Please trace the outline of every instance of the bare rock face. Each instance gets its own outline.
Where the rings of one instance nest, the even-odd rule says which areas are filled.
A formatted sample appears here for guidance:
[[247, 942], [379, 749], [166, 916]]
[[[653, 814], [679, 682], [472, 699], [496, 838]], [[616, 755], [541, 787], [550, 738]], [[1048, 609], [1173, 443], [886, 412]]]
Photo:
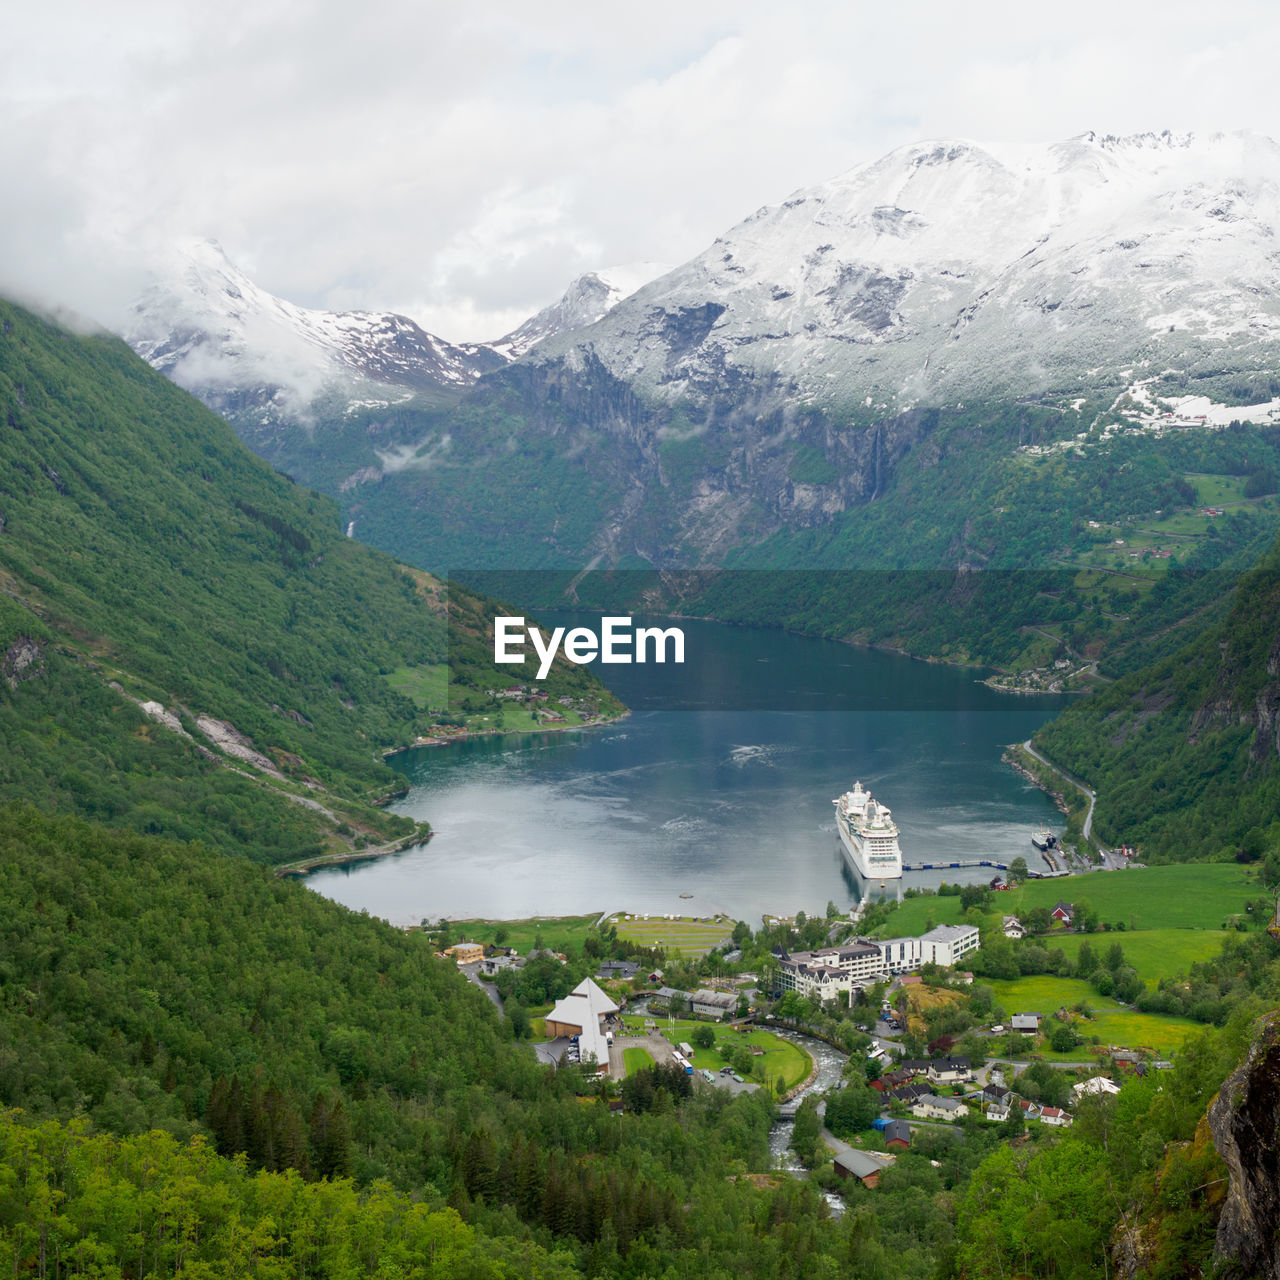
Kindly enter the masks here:
[[1111, 1243], [1111, 1258], [1115, 1280], [1134, 1280], [1146, 1274], [1157, 1256], [1157, 1234], [1154, 1223], [1127, 1214], [1117, 1229]]
[[16, 689], [20, 681], [30, 678], [38, 674], [43, 667], [43, 646], [28, 637], [19, 636], [9, 647], [0, 663], [0, 673], [11, 689]]
[[1229, 1169], [1229, 1189], [1218, 1225], [1214, 1254], [1214, 1275], [1221, 1280], [1280, 1280], [1280, 1018], [1269, 1018], [1243, 1065], [1228, 1078], [1207, 1113], [1215, 1146]]

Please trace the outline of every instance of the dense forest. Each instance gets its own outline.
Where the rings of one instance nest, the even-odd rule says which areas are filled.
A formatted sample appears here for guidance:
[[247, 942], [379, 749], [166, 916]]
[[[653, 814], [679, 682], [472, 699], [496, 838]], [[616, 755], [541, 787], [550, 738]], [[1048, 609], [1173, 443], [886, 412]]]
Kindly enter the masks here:
[[1148, 862], [1232, 857], [1253, 862], [1280, 844], [1280, 740], [1276, 734], [1280, 698], [1280, 549], [1277, 545], [1240, 579], [1225, 615], [1168, 658], [1130, 673], [1064, 712], [1037, 734], [1037, 744], [1054, 760], [1085, 780], [1099, 793], [1096, 827], [1103, 842], [1137, 844]]
[[[465, 705], [495, 709], [484, 619], [504, 609], [344, 537], [332, 502], [291, 482], [248, 452], [222, 420], [158, 375], [114, 338], [77, 336], [0, 301], [0, 730], [10, 748], [0, 758], [0, 797], [19, 798], [154, 833], [201, 840], [261, 861], [286, 862], [363, 839], [376, 843], [413, 834], [415, 825], [375, 807], [404, 782], [380, 757], [450, 717], [447, 695], [434, 710], [394, 688], [392, 672], [448, 668]], [[609, 714], [621, 709], [586, 672], [560, 662], [545, 682], [549, 693], [594, 697]], [[139, 709], [144, 702], [169, 712], [168, 726]], [[503, 684], [523, 673], [513, 667], [502, 673]]]

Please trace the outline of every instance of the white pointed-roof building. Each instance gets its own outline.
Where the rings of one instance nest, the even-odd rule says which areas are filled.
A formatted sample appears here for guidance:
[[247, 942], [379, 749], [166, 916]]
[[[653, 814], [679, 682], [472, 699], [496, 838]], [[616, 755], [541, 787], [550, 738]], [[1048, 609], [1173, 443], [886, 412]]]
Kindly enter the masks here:
[[607, 1033], [603, 1024], [608, 1016], [618, 1012], [619, 1007], [591, 978], [585, 978], [573, 991], [556, 1003], [544, 1020], [548, 1037], [579, 1036], [579, 1051], [582, 1062], [586, 1063], [591, 1056], [604, 1072], [609, 1070], [609, 1050]]

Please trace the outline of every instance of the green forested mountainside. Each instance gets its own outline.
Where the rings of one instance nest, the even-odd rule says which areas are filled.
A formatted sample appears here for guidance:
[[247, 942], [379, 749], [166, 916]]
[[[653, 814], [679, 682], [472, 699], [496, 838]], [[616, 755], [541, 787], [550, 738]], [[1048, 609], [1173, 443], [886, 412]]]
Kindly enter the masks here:
[[1280, 706], [1280, 544], [1238, 582], [1225, 617], [1172, 656], [1133, 672], [1065, 711], [1041, 730], [1035, 741], [1045, 753], [1098, 791], [1095, 829], [1103, 842], [1137, 844], [1146, 861], [1236, 857], [1252, 860], [1280, 847], [1280, 740], [1277, 729]]
[[[708, 1241], [739, 1274], [764, 1277], [793, 1274], [784, 1258], [797, 1239], [835, 1250], [841, 1237], [827, 1231], [813, 1191], [791, 1186], [767, 1196], [725, 1174], [768, 1167], [769, 1101], [711, 1091], [692, 1098], [658, 1087], [643, 1113], [624, 1119], [610, 1112], [576, 1071], [550, 1071], [517, 1045], [487, 999], [431, 951], [423, 935], [407, 935], [238, 861], [208, 851], [10, 806], [0, 816], [0, 1104], [22, 1107], [24, 1120], [83, 1116], [98, 1130], [127, 1136], [163, 1128], [180, 1141], [201, 1133], [224, 1155], [246, 1151], [249, 1167], [269, 1171], [295, 1170], [307, 1178], [351, 1176], [364, 1187], [381, 1178], [436, 1205], [448, 1200], [488, 1234], [567, 1242], [580, 1260], [613, 1259], [619, 1275], [655, 1275], [682, 1257], [677, 1275], [702, 1275]], [[219, 1195], [200, 1176], [170, 1188], [170, 1209]], [[297, 1184], [282, 1181], [274, 1195], [297, 1202]], [[0, 1204], [13, 1204], [14, 1188], [0, 1176]]]
[[456, 1212], [380, 1183], [362, 1194], [346, 1181], [306, 1182], [295, 1173], [248, 1172], [243, 1163], [217, 1156], [199, 1137], [184, 1145], [162, 1131], [130, 1138], [91, 1134], [83, 1122], [24, 1124], [14, 1115], [0, 1115], [0, 1256], [11, 1260], [14, 1273], [51, 1276], [92, 1275], [107, 1280], [152, 1277], [250, 1276], [350, 1280], [376, 1275], [431, 1280], [566, 1280], [581, 1275], [567, 1251], [549, 1252], [534, 1242], [481, 1234], [463, 1223]]
[[[888, 471], [875, 498], [830, 517], [813, 516], [758, 543], [729, 546], [714, 561], [730, 573], [645, 571], [639, 557], [623, 557], [617, 574], [604, 567], [584, 578], [574, 571], [511, 572], [530, 560], [512, 547], [502, 568], [481, 572], [486, 556], [475, 556], [463, 580], [535, 604], [670, 611], [902, 649], [919, 656], [996, 666], [1014, 673], [1051, 667], [1057, 659], [1113, 677], [1168, 656], [1226, 611], [1235, 579], [1274, 542], [1280, 514], [1274, 494], [1280, 435], [1274, 428], [1246, 426], [1161, 436], [1088, 432], [1086, 441], [1062, 440], [1063, 416], [1042, 408], [1018, 406], [931, 414], [931, 430]], [[424, 554], [405, 525], [396, 549], [410, 558]], [[1029, 441], [1044, 454], [1015, 452]]]
[[[256, 444], [272, 462], [333, 495], [362, 538], [430, 570], [580, 568], [598, 558], [603, 566], [672, 568], [711, 565], [778, 568], [1046, 568], [1082, 545], [1102, 543], [1088, 523], [1144, 521], [1208, 503], [1189, 475], [1217, 473], [1249, 482], [1248, 510], [1268, 509], [1268, 528], [1276, 528], [1276, 512], [1257, 501], [1275, 493], [1280, 467], [1280, 428], [1243, 424], [1154, 435], [1132, 429], [1103, 392], [1092, 403], [976, 403], [876, 420], [859, 405], [829, 419], [797, 409], [791, 427], [745, 445], [740, 423], [694, 422], [678, 407], [655, 435], [658, 410], [601, 396], [570, 411], [552, 395], [533, 413], [509, 385], [490, 380], [457, 407], [376, 411], [320, 422], [313, 437], [294, 430]], [[393, 439], [406, 454], [406, 465], [380, 476], [369, 444], [385, 449]], [[866, 440], [865, 475], [849, 472], [841, 451]], [[623, 411], [637, 420], [631, 434], [602, 426]]]
[[[0, 762], [0, 792], [154, 832], [202, 839], [265, 861], [299, 859], [362, 833], [376, 842], [412, 833], [413, 824], [370, 807], [404, 782], [381, 761], [382, 750], [410, 742], [449, 709], [421, 707], [391, 686], [389, 673], [452, 664], [464, 681], [488, 656], [474, 618], [496, 610], [459, 588], [450, 597], [468, 623], [447, 635], [443, 584], [343, 536], [333, 502], [288, 481], [250, 453], [224, 422], [106, 336], [81, 337], [0, 301], [0, 724], [8, 750]], [[258, 754], [258, 762], [227, 759], [219, 727], [196, 723], [202, 716], [232, 727]], [[597, 688], [588, 675], [559, 666], [546, 687]], [[148, 701], [173, 712], [188, 738], [138, 711]]]

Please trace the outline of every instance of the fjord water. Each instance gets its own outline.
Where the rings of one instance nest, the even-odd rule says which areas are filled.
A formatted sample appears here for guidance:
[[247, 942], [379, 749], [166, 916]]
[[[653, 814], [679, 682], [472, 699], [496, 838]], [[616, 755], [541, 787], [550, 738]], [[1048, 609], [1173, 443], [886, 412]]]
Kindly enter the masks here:
[[[731, 708], [737, 688], [752, 710], [643, 709], [607, 727], [556, 733], [493, 736], [405, 753], [394, 760], [412, 786], [398, 810], [431, 822], [436, 833], [429, 844], [383, 859], [314, 873], [309, 886], [347, 905], [401, 924], [442, 917], [514, 918], [611, 910], [707, 915], [717, 911], [754, 922], [764, 913], [823, 912], [829, 899], [842, 908], [881, 889], [850, 872], [839, 847], [831, 801], [859, 779], [893, 810], [906, 862], [1023, 857], [1040, 866], [1029, 837], [1035, 827], [1062, 823], [1050, 800], [1000, 760], [1004, 745], [1024, 740], [1062, 704], [1059, 698], [1002, 695], [980, 684], [974, 672], [777, 632], [683, 622], [692, 665], [695, 654], [719, 691], [708, 705]], [[678, 673], [651, 666], [612, 666], [596, 670], [630, 706], [696, 706]], [[993, 871], [907, 872], [901, 887], [991, 878]]]

